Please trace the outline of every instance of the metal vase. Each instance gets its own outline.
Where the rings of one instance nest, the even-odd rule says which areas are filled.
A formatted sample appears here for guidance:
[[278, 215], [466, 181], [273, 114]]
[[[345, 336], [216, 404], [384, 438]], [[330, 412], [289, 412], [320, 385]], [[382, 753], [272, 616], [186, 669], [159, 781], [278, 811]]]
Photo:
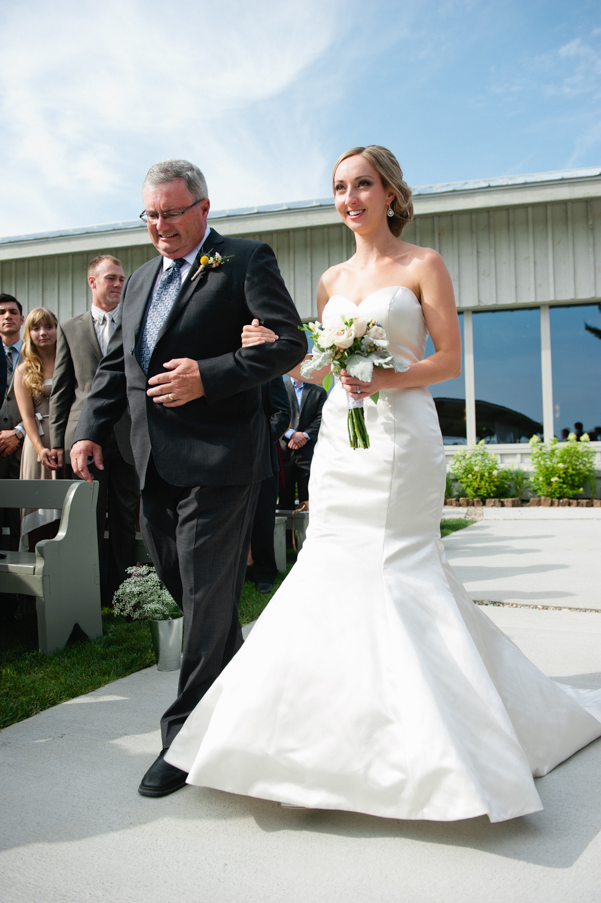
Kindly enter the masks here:
[[181, 666], [183, 629], [183, 616], [167, 620], [149, 620], [151, 635], [157, 666], [157, 670], [166, 671], [178, 670]]

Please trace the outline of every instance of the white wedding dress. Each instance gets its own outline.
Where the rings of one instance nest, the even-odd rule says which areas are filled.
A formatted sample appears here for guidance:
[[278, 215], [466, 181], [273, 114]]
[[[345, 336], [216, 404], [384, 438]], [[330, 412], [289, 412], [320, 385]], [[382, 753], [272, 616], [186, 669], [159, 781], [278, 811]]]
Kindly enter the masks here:
[[[493, 823], [542, 809], [534, 780], [601, 735], [601, 691], [579, 690], [555, 683], [538, 670], [470, 599], [447, 562], [439, 530], [445, 482], [445, 458], [435, 406], [427, 388], [382, 391], [377, 405], [368, 399], [364, 410], [372, 448], [354, 451], [348, 446], [346, 392], [337, 384], [326, 403], [310, 481], [310, 527], [298, 561], [261, 616], [249, 638], [188, 719], [165, 759], [189, 773], [188, 783], [311, 808], [348, 810], [397, 819], [457, 820], [487, 814]], [[423, 358], [428, 330], [417, 297], [406, 287], [388, 287], [370, 294], [358, 307], [363, 317], [377, 319], [385, 328], [394, 357], [408, 365]], [[358, 308], [343, 296], [331, 297], [323, 317], [355, 314]]]

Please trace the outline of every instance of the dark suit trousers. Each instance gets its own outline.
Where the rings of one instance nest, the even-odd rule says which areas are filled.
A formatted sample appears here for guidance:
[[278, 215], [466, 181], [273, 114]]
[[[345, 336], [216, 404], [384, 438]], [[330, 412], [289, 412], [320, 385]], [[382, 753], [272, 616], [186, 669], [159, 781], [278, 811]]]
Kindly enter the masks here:
[[[5, 509], [0, 509], [0, 529], [8, 526], [10, 533], [8, 536], [2, 535], [0, 542], [0, 548], [10, 551], [18, 551], [20, 542], [20, 530], [21, 524], [20, 509], [16, 508], [9, 508]], [[21, 449], [9, 456], [0, 458], [0, 479], [19, 479], [20, 473], [20, 467]]]
[[295, 508], [295, 485], [298, 484], [298, 500], [300, 503], [309, 499], [308, 489], [311, 464], [311, 460], [304, 457], [300, 454], [292, 455], [289, 459], [285, 451], [284, 453], [284, 466], [283, 466], [285, 485], [279, 494], [279, 507], [282, 509], [291, 509]]
[[107, 584], [103, 591], [103, 604], [111, 604], [115, 592], [127, 576], [125, 569], [136, 564], [135, 541], [138, 515], [139, 491], [134, 465], [127, 463], [123, 458], [112, 435], [110, 440], [102, 445], [104, 470], [99, 470], [92, 466], [91, 471], [94, 477], [99, 483], [99, 491], [97, 509], [97, 525], [99, 545], [99, 557], [101, 557], [105, 530], [107, 525], [107, 503], [108, 505], [108, 573]]
[[274, 542], [275, 513], [278, 494], [279, 472], [261, 482], [258, 500], [252, 527], [251, 542], [252, 557], [254, 562], [253, 575], [255, 583], [273, 583], [278, 573], [275, 559]]
[[237, 610], [245, 578], [247, 553], [253, 516], [260, 483], [232, 486], [177, 487], [167, 483], [159, 476], [151, 457], [142, 494], [141, 526], [145, 542], [160, 578], [184, 613], [184, 645], [177, 698], [161, 718], [163, 748], [170, 745], [190, 713], [244, 642]]

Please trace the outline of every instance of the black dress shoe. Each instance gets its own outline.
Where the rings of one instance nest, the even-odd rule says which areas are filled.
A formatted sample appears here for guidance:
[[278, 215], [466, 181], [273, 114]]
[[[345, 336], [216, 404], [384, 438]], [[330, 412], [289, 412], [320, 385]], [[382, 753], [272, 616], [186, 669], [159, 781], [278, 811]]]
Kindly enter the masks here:
[[142, 795], [152, 797], [161, 797], [176, 791], [185, 785], [187, 773], [180, 769], [164, 761], [164, 757], [169, 748], [164, 748], [144, 776], [137, 791]]
[[259, 593], [266, 594], [271, 593], [273, 588], [273, 583], [260, 582], [256, 584], [256, 589]]

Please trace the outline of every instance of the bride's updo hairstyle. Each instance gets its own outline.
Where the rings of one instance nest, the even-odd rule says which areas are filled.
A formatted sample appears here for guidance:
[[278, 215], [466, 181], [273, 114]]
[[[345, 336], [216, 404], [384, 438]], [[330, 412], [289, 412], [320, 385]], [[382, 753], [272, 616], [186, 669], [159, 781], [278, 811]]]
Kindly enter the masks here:
[[348, 150], [340, 156], [334, 167], [333, 176], [333, 184], [335, 186], [336, 172], [342, 161], [352, 156], [361, 155], [369, 162], [378, 173], [380, 177], [385, 190], [394, 192], [395, 196], [391, 205], [394, 215], [386, 218], [391, 231], [396, 237], [400, 237], [404, 229], [413, 219], [412, 191], [404, 180], [401, 168], [395, 156], [386, 147], [375, 145], [364, 147], [355, 147]]

